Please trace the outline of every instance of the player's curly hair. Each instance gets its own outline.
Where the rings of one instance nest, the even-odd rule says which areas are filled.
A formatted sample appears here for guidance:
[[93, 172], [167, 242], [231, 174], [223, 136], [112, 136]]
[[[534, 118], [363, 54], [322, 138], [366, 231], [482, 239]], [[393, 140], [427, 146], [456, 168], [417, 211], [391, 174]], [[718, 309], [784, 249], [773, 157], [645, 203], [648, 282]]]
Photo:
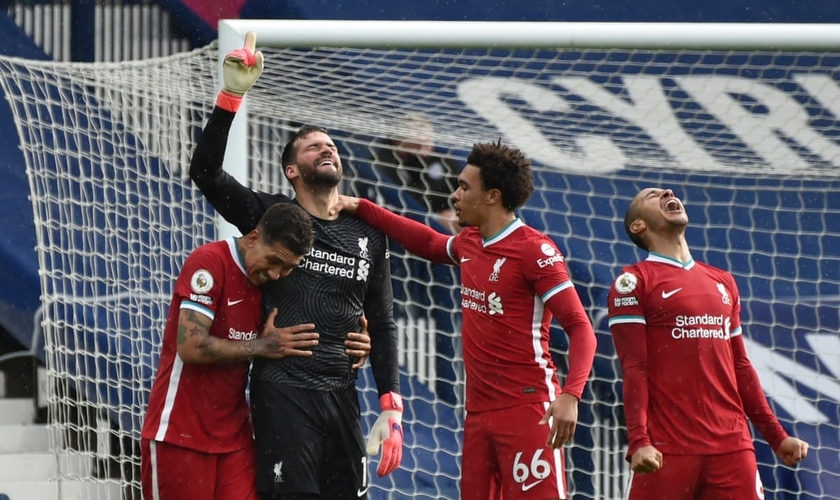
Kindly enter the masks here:
[[259, 221], [257, 228], [260, 232], [261, 238], [269, 245], [280, 243], [295, 255], [307, 255], [314, 244], [314, 235], [312, 222], [308, 213], [294, 202], [281, 202], [273, 205], [268, 208]]
[[519, 149], [512, 148], [499, 142], [493, 143], [475, 143], [467, 159], [467, 164], [480, 168], [480, 177], [484, 190], [496, 189], [500, 191], [503, 206], [509, 211], [513, 211], [524, 205], [535, 191], [535, 186], [530, 162]]
[[297, 153], [297, 148], [296, 144], [298, 140], [316, 132], [320, 132], [330, 136], [329, 132], [325, 129], [321, 127], [313, 125], [302, 125], [289, 139], [283, 149], [281, 156], [281, 164], [284, 171], [286, 166], [293, 163]]

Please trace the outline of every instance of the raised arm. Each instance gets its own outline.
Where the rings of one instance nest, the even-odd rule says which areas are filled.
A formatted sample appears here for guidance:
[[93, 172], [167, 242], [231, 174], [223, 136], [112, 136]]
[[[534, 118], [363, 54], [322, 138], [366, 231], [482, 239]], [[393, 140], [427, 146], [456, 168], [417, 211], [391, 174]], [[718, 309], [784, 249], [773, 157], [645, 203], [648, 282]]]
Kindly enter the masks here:
[[230, 129], [235, 113], [224, 109], [217, 105], [202, 132], [191, 159], [189, 174], [192, 180], [215, 210], [226, 220], [235, 226], [243, 235], [255, 228], [265, 210], [273, 203], [268, 195], [255, 192], [241, 184], [236, 179], [223, 169], [223, 161]]
[[[262, 54], [254, 51], [256, 36], [250, 33], [246, 37], [245, 47], [236, 50], [227, 55], [224, 62], [224, 81], [225, 87], [218, 95], [216, 105], [202, 132], [191, 159], [189, 174], [192, 180], [217, 212], [244, 235], [254, 229], [268, 206], [278, 201], [289, 200], [281, 196], [255, 192], [240, 183], [222, 168], [232, 122], [246, 92], [256, 81], [262, 70]], [[243, 158], [237, 161], [247, 161]]]

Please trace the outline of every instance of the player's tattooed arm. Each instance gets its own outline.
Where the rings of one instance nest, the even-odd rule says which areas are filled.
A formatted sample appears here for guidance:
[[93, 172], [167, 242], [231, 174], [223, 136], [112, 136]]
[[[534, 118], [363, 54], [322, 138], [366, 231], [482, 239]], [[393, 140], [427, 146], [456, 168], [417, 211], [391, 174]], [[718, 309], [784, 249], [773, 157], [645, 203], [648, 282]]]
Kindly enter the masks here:
[[257, 356], [276, 358], [292, 355], [311, 355], [311, 351], [298, 351], [301, 347], [305, 348], [317, 344], [317, 333], [313, 332], [314, 325], [303, 325], [282, 329], [267, 327], [260, 338], [244, 340], [231, 340], [210, 335], [210, 331], [213, 321], [208, 316], [196, 311], [185, 309], [180, 311], [178, 328], [177, 353], [184, 363], [206, 364], [211, 363], [226, 363], [246, 361]]
[[177, 350], [179, 356], [184, 363], [195, 363], [199, 364], [233, 362], [246, 360], [252, 357], [254, 349], [253, 340], [234, 342], [211, 336], [210, 331], [213, 322], [211, 318], [194, 310], [182, 309], [179, 315]]

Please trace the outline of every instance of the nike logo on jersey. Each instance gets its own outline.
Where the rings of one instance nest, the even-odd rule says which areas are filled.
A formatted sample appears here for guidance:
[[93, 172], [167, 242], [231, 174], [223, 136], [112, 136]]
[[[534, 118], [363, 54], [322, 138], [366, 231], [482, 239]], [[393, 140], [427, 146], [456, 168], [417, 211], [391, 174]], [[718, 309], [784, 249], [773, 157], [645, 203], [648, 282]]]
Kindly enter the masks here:
[[667, 292], [663, 291], [662, 294], [662, 298], [665, 299], [666, 299], [672, 296], [682, 290], [682, 288], [680, 288]]
[[522, 485], [522, 491], [525, 492], [531, 489], [542, 482], [544, 480], [539, 480], [535, 482], [527, 485], [525, 484]]
[[358, 489], [357, 492], [357, 497], [362, 497], [367, 493], [368, 489], [368, 487], [363, 487], [365, 488]]
[[469, 261], [470, 259], [467, 257], [461, 257], [460, 262], [460, 263], [464, 263]]
[[230, 306], [232, 306], [242, 302], [244, 299], [237, 300], [233, 301], [229, 299], [227, 301], [227, 305]]

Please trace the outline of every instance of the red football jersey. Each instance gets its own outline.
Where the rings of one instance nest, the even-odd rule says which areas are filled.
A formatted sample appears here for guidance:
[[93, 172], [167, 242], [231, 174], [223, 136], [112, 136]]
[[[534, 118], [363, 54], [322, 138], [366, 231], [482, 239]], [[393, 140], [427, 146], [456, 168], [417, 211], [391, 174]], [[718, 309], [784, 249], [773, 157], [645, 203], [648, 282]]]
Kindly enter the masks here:
[[562, 255], [550, 238], [517, 219], [492, 239], [484, 240], [476, 227], [468, 227], [450, 239], [447, 246], [448, 255], [461, 267], [462, 345], [466, 377], [466, 411], [477, 412], [509, 407], [525, 403], [552, 401], [561, 393], [555, 367], [549, 351], [549, 326], [553, 316], [543, 303], [556, 294], [573, 286]]
[[157, 374], [152, 388], [141, 437], [209, 453], [225, 453], [250, 446], [252, 431], [246, 391], [249, 362], [217, 364], [184, 364], [177, 354], [178, 321], [180, 310], [190, 309], [207, 316], [213, 320], [209, 335], [234, 341], [244, 341], [258, 338], [261, 326], [261, 289], [249, 283], [242, 259], [237, 250], [235, 240], [231, 239], [202, 245], [187, 258], [176, 282], [165, 329]]
[[[625, 324], [645, 324], [645, 336], [637, 341], [646, 344], [649, 403], [647, 410], [647, 431], [652, 445], [665, 454], [718, 454], [753, 448], [746, 415], [738, 392], [733, 351], [729, 338], [741, 335], [739, 294], [734, 278], [730, 273], [702, 263], [691, 261], [684, 263], [653, 253], [645, 261], [627, 267], [612, 285], [609, 295], [609, 325], [613, 331]], [[645, 432], [630, 430], [631, 443], [635, 438], [634, 432]]]

